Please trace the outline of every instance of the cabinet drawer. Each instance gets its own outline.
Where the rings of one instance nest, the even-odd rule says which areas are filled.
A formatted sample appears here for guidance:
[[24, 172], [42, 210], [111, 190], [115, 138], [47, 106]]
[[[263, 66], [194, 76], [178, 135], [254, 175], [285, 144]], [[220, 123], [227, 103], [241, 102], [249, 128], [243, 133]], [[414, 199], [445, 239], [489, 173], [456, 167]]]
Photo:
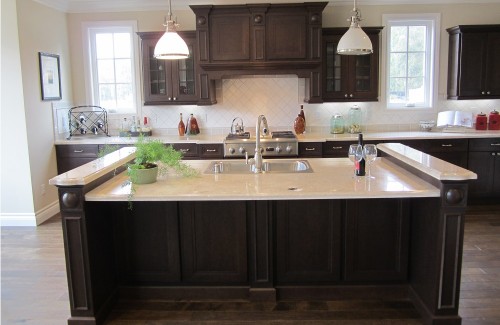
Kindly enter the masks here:
[[65, 157], [86, 158], [97, 158], [98, 154], [98, 150], [99, 146], [95, 145], [81, 144], [83, 145], [56, 145], [56, 153], [57, 157]]
[[323, 154], [325, 157], [334, 158], [343, 158], [348, 156], [348, 152], [350, 144], [354, 144], [358, 142], [354, 141], [350, 142], [344, 141], [328, 141], [323, 144]]
[[172, 145], [174, 149], [179, 151], [183, 153], [183, 157], [186, 158], [197, 158], [198, 156], [198, 147], [196, 143], [174, 143]]
[[221, 144], [202, 144], [198, 145], [199, 155], [201, 159], [207, 159], [205, 158], [212, 159], [222, 159], [224, 156], [223, 149], [223, 145]]
[[300, 142], [298, 143], [299, 157], [322, 157], [322, 149], [323, 143], [319, 142]]
[[438, 140], [432, 140], [428, 141], [427, 146], [427, 152], [431, 153], [434, 152], [467, 151], [468, 145], [468, 139], [440, 139]]
[[487, 138], [483, 139], [470, 139], [469, 142], [469, 151], [486, 151], [495, 152], [500, 151], [500, 138]]

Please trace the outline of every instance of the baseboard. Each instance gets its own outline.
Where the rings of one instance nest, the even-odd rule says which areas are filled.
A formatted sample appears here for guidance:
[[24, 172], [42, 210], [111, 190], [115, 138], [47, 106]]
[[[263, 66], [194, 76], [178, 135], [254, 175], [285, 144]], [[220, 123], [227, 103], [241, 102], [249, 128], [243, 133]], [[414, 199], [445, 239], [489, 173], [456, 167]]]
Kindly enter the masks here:
[[58, 201], [54, 201], [54, 202], [39, 210], [34, 213], [0, 213], [0, 226], [13, 226], [34, 227], [38, 226], [52, 217], [57, 214], [60, 210]]
[[56, 201], [37, 211], [36, 211], [35, 215], [36, 219], [36, 225], [39, 225], [46, 221], [55, 215], [60, 212], [60, 208], [58, 199]]

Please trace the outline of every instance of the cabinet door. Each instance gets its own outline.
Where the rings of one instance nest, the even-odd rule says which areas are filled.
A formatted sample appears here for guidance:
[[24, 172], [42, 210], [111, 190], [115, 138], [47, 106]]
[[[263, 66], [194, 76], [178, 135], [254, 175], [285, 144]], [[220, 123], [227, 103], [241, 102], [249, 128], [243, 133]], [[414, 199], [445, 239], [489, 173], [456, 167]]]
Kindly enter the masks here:
[[248, 283], [247, 260], [247, 209], [245, 201], [222, 202], [210, 201], [208, 202], [180, 202], [181, 242], [182, 278], [186, 283]]
[[324, 74], [323, 87], [323, 98], [326, 102], [327, 99], [340, 99], [338, 100], [347, 99], [347, 96], [349, 90], [348, 83], [348, 57], [337, 54], [337, 45], [342, 35], [329, 35], [327, 36], [323, 36], [323, 58], [324, 56], [323, 65]]
[[115, 223], [117, 254], [117, 270], [122, 283], [127, 284], [138, 283], [151, 284], [172, 283], [180, 281], [180, 270], [177, 202], [133, 202], [133, 210], [128, 210], [126, 204], [122, 204], [119, 209], [114, 209], [117, 213], [115, 217]]
[[459, 90], [459, 96], [480, 96], [482, 91], [485, 89], [485, 74], [486, 64], [485, 64], [487, 40], [487, 34], [483, 33], [464, 33], [462, 37], [460, 58], [461, 62]]
[[352, 90], [349, 95], [349, 99], [361, 101], [360, 100], [374, 101], [378, 100], [378, 54], [379, 50], [378, 39], [378, 35], [368, 35], [372, 43], [374, 51], [372, 54], [368, 55], [351, 56], [349, 59], [353, 62], [349, 65], [353, 71], [349, 73], [351, 78], [350, 83], [352, 86]]
[[487, 96], [496, 96], [497, 99], [500, 95], [500, 61], [498, 57], [498, 53], [500, 53], [500, 31], [495, 33], [488, 33], [488, 45], [486, 62], [487, 66], [486, 75], [486, 82], [485, 80]]
[[277, 278], [278, 283], [310, 283], [331, 282], [340, 281], [340, 271], [341, 205], [339, 200], [314, 200], [310, 201], [276, 201], [276, 244]]
[[[486, 197], [493, 196], [493, 193], [495, 181], [495, 176], [497, 179], [500, 172], [494, 173], [498, 169], [500, 164], [496, 163], [499, 160], [495, 152], [483, 151], [485, 152], [469, 152], [468, 163], [468, 169], [477, 174], [477, 180], [474, 180], [469, 183], [469, 195], [472, 197]], [[500, 181], [496, 182], [500, 184]]]
[[346, 204], [345, 225], [345, 281], [373, 282], [396, 281], [403, 281], [407, 279], [408, 275], [409, 220], [409, 205], [407, 200], [393, 199], [373, 199], [369, 200], [347, 200]]
[[171, 63], [167, 60], [159, 60], [154, 58], [154, 49], [158, 39], [144, 39], [142, 43], [143, 71], [144, 77], [144, 103], [145, 105], [163, 102], [168, 102], [173, 98], [171, 79]]
[[320, 142], [299, 142], [298, 144], [298, 148], [299, 152], [298, 153], [299, 157], [304, 158], [310, 157], [311, 158], [321, 158], [322, 156], [322, 150], [323, 144]]
[[215, 62], [220, 61], [250, 61], [250, 14], [234, 14], [229, 15], [211, 16], [210, 27], [210, 46], [211, 60]]
[[[307, 18], [304, 13], [292, 14], [293, 13], [282, 14], [271, 14], [267, 15], [266, 30], [266, 39], [267, 59], [272, 60], [297, 59], [306, 59], [306, 34]], [[293, 34], [293, 38], [289, 36]]]
[[179, 33], [186, 43], [190, 52], [189, 58], [180, 60], [174, 60], [171, 62], [172, 74], [172, 100], [180, 102], [196, 102], [199, 98], [195, 81], [196, 79], [195, 58], [195, 47], [196, 40], [194, 32], [189, 37], [187, 33]]

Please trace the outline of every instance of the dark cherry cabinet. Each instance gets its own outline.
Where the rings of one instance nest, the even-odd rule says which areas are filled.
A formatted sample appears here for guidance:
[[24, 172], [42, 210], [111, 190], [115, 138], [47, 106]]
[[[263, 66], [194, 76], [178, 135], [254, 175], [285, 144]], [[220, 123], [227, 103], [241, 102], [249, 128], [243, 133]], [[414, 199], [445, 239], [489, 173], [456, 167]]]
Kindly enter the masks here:
[[477, 180], [471, 182], [469, 186], [469, 196], [478, 198], [485, 197], [500, 197], [500, 138], [487, 138], [483, 139], [470, 139], [469, 142], [468, 169], [476, 173], [477, 175]]
[[56, 145], [56, 150], [57, 168], [58, 174], [62, 174], [70, 170], [90, 162], [98, 158], [99, 145], [87, 144], [78, 145], [74, 145]]
[[189, 58], [181, 60], [163, 60], [155, 59], [153, 55], [155, 46], [157, 42], [164, 32], [142, 32], [138, 33], [142, 42], [143, 80], [144, 105], [172, 105], [195, 104], [199, 101], [200, 94], [196, 82], [196, 69], [195, 54], [196, 34], [193, 30], [189, 32], [179, 32], [179, 34], [184, 40], [188, 46], [190, 53]]
[[388, 281], [403, 281], [408, 279], [408, 261], [410, 217], [409, 201], [404, 199], [399, 200], [391, 199], [373, 199], [369, 200], [347, 200], [345, 216], [345, 251], [344, 280], [349, 281], [373, 282]]
[[276, 201], [276, 241], [277, 283], [306, 283], [335, 282], [340, 280], [341, 262], [340, 264], [341, 248], [341, 201], [335, 200], [313, 200], [309, 201]]
[[339, 101], [378, 101], [379, 85], [379, 34], [383, 27], [367, 27], [363, 28], [369, 37], [372, 43], [374, 52], [369, 55], [339, 55], [336, 51], [338, 43], [343, 35], [347, 30], [347, 28], [323, 28], [323, 100], [336, 102]]
[[500, 98], [500, 62], [497, 55], [500, 51], [500, 25], [460, 25], [447, 29], [449, 36], [448, 79], [448, 99], [496, 99]]
[[223, 202], [208, 201], [206, 202], [179, 202], [180, 234], [181, 240], [182, 278], [185, 283], [221, 283], [248, 283], [247, 260], [247, 205], [245, 201]]
[[181, 280], [180, 265], [178, 211], [176, 202], [134, 202], [132, 211], [128, 209], [126, 204], [117, 205], [113, 210], [115, 225], [115, 234], [117, 250], [117, 268], [120, 280], [124, 284], [140, 283], [149, 284], [176, 283]]

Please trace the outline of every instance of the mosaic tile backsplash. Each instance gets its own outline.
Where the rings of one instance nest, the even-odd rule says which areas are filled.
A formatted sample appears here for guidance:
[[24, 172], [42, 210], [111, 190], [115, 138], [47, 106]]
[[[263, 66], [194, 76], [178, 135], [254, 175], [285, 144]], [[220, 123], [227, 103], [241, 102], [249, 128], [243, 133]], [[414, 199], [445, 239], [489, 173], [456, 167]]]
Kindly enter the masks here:
[[[300, 110], [300, 105], [304, 105], [308, 131], [329, 133], [330, 117], [337, 112], [346, 116], [350, 107], [355, 104], [361, 107], [363, 114], [364, 131], [405, 131], [418, 130], [418, 124], [420, 120], [436, 120], [438, 112], [449, 110], [471, 111], [476, 114], [482, 111], [487, 113], [494, 109], [500, 110], [500, 100], [467, 100], [463, 101], [438, 99], [437, 109], [426, 111], [411, 109], [404, 111], [387, 110], [384, 101], [378, 102], [364, 102], [309, 104], [303, 102], [305, 90], [305, 80], [295, 76], [286, 76], [248, 76], [219, 80], [216, 84], [217, 104], [210, 106], [143, 106], [140, 115], [149, 117], [153, 128], [160, 134], [176, 134], [179, 120], [179, 113], [183, 113], [185, 122], [190, 113], [194, 113], [202, 132], [209, 132], [213, 134], [227, 134], [235, 117], [241, 117], [247, 130], [254, 130], [257, 115], [264, 114], [268, 121], [271, 130], [292, 130], [294, 120]], [[120, 128], [121, 120], [110, 116], [109, 121], [112, 132]]]

